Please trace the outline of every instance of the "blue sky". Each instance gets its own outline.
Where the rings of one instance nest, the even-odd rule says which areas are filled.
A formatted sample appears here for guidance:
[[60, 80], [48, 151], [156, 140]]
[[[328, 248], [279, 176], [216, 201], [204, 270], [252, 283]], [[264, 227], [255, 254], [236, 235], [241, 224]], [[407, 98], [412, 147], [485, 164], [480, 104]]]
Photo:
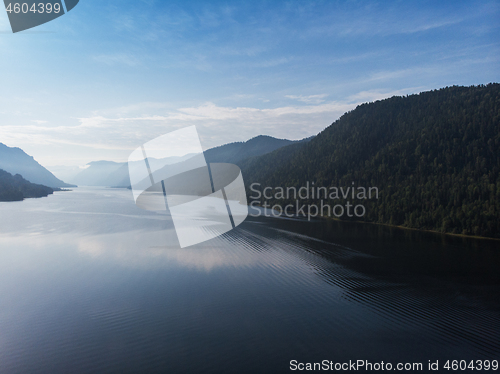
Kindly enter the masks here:
[[318, 133], [345, 112], [364, 102], [448, 86], [482, 84], [500, 81], [500, 3], [496, 1], [382, 1], [268, 1], [230, 2], [221, 1], [81, 0], [79, 5], [66, 15], [39, 27], [15, 34], [11, 33], [6, 13], [0, 11], [0, 142], [22, 148], [45, 166], [60, 165], [82, 165], [95, 160], [125, 161], [132, 150], [144, 142], [178, 128], [196, 124], [204, 149], [234, 141], [243, 141], [260, 134], [296, 140]]

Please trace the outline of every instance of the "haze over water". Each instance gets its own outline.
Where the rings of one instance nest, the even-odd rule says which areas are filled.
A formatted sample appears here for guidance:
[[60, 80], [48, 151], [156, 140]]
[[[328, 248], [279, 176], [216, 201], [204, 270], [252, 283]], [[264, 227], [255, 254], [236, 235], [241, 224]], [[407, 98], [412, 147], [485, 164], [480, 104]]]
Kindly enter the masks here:
[[222, 373], [271, 373], [290, 372], [290, 361], [306, 362], [364, 360], [393, 363], [422, 362], [425, 369], [428, 361], [500, 359], [500, 242], [438, 235], [365, 224], [249, 217], [242, 225], [225, 235], [192, 247], [180, 249], [170, 217], [136, 208], [129, 190], [79, 188], [69, 192], [58, 192], [47, 198], [0, 204], [0, 373], [185, 372]]

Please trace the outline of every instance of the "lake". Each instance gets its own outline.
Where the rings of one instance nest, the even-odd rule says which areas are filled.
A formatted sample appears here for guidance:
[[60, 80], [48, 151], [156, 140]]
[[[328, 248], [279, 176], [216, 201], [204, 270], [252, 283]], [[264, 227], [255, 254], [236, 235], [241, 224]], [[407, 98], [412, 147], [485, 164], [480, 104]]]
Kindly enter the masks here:
[[438, 362], [440, 372], [450, 372], [443, 367], [448, 360], [500, 360], [500, 241], [455, 237], [367, 224], [320, 220], [312, 221], [258, 217], [250, 217], [237, 228], [222, 236], [188, 248], [180, 249], [170, 217], [166, 215], [141, 210], [135, 206], [130, 191], [121, 189], [77, 188], [70, 192], [58, 192], [46, 198], [0, 204], [0, 373], [127, 373], [146, 372], [191, 373], [288, 373], [292, 365], [329, 361], [336, 363], [363, 360], [373, 363], [422, 363], [425, 373], [429, 362]]

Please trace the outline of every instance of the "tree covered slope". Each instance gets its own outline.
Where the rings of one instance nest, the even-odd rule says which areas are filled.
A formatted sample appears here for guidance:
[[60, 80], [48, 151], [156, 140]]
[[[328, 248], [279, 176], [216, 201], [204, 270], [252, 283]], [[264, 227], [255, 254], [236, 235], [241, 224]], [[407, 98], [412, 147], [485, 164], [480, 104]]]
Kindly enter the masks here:
[[[242, 166], [247, 186], [258, 181], [262, 186], [303, 186], [309, 181], [318, 186], [351, 186], [352, 182], [357, 186], [377, 186], [380, 192], [378, 201], [366, 201], [366, 221], [459, 234], [500, 237], [500, 84], [490, 84], [485, 86], [459, 87], [454, 86], [404, 97], [396, 97], [362, 105], [344, 115], [306, 144], [295, 149], [286, 147], [266, 155], [247, 160]], [[283, 199], [275, 202], [284, 205]]]
[[285, 139], [279, 139], [269, 136], [261, 135], [244, 142], [235, 142], [212, 148], [204, 152], [206, 161], [210, 163], [222, 162], [233, 163], [237, 164], [246, 159], [266, 154], [280, 148], [295, 144], [309, 141], [309, 138], [298, 141], [293, 141]]

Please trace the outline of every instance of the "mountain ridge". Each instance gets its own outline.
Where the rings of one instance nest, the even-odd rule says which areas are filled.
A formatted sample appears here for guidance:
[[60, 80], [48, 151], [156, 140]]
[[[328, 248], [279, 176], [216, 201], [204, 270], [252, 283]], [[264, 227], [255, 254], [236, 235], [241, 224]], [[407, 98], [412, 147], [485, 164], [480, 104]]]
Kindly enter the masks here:
[[[355, 109], [346, 113], [302, 147], [295, 149], [287, 147], [246, 161], [241, 165], [247, 190], [252, 183], [260, 183], [262, 188], [266, 186], [291, 186], [299, 188], [310, 182], [326, 187], [343, 186], [377, 186], [380, 191], [380, 200], [366, 202], [366, 215], [361, 220], [398, 226], [457, 234], [500, 238], [500, 84], [492, 83], [487, 85], [464, 87], [454, 86], [403, 97], [399, 96], [360, 105]], [[292, 201], [285, 199], [270, 199], [269, 203], [284, 206]]]
[[45, 197], [53, 193], [55, 189], [45, 186], [32, 183], [28, 181], [18, 174], [14, 175], [5, 171], [0, 168], [0, 202], [22, 201], [26, 198], [36, 198]]
[[[237, 164], [246, 159], [268, 153], [280, 148], [309, 141], [311, 138], [294, 141], [285, 139], [279, 139], [265, 135], [260, 135], [243, 142], [235, 142], [229, 143], [203, 151], [207, 163], [212, 163], [221, 162]], [[112, 161], [99, 160], [101, 161], [93, 161], [88, 163], [89, 167], [83, 170], [70, 181], [79, 185], [118, 187], [126, 187], [130, 186], [128, 163], [126, 162], [121, 163]]]
[[237, 164], [241, 161], [248, 158], [258, 156], [272, 152], [277, 149], [297, 143], [308, 141], [310, 138], [295, 141], [286, 139], [275, 138], [267, 135], [260, 135], [243, 142], [233, 142], [209, 149], [204, 152], [206, 161], [210, 163], [221, 162], [225, 162]]
[[0, 169], [12, 174], [19, 174], [23, 176], [23, 178], [32, 183], [43, 185], [54, 188], [67, 187], [74, 187], [74, 185], [68, 184], [57, 178], [48, 170], [37, 162], [34, 157], [29, 155], [19, 147], [10, 147], [0, 142]]

